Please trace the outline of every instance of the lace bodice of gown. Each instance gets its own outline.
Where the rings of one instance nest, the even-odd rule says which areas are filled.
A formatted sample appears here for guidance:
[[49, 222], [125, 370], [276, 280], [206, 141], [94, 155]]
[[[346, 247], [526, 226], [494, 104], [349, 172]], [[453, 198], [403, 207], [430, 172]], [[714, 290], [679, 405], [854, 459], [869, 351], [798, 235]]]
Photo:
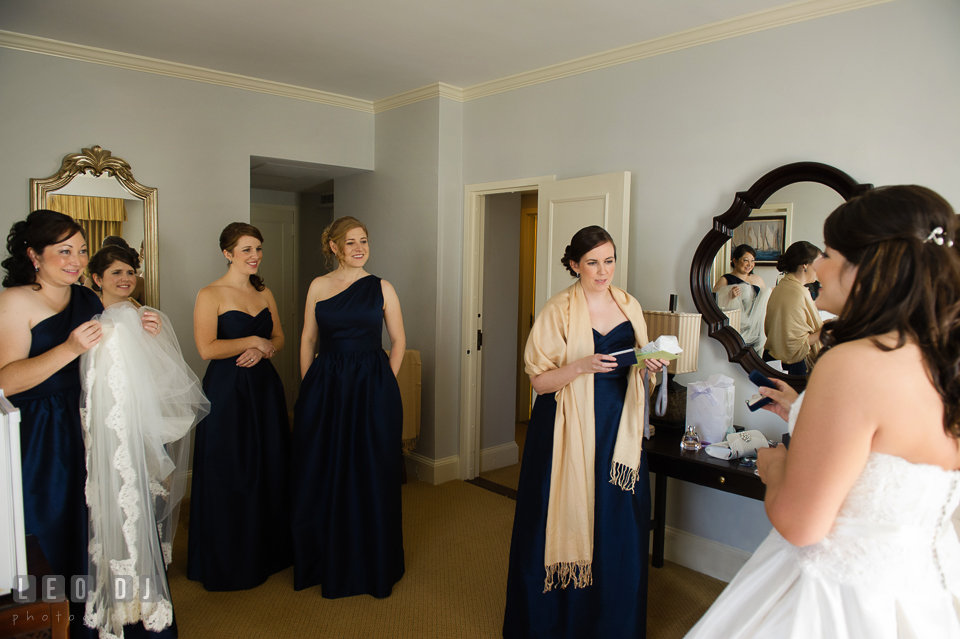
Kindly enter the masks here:
[[[956, 590], [960, 564], [960, 546], [950, 518], [960, 502], [960, 472], [945, 470], [937, 466], [911, 463], [900, 457], [873, 452], [841, 507], [834, 526], [824, 539], [815, 544], [797, 549], [801, 569], [844, 583], [904, 591], [913, 588], [929, 588], [932, 582]], [[802, 394], [791, 410], [789, 428], [792, 433], [803, 398]]]

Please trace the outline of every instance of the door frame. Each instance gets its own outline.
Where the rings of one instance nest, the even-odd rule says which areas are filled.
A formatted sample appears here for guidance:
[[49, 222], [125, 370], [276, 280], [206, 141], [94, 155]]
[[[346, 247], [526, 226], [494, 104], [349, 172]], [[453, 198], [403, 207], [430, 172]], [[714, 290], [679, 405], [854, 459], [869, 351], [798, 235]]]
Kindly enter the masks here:
[[482, 329], [482, 309], [485, 196], [497, 194], [539, 189], [542, 184], [555, 181], [557, 176], [553, 175], [465, 185], [463, 225], [462, 298], [460, 417], [459, 440], [459, 475], [462, 480], [473, 479], [480, 474], [480, 446], [481, 382], [482, 352], [476, 350], [477, 333]]
[[[299, 233], [300, 211], [299, 205], [286, 205], [251, 202], [249, 216], [251, 225], [256, 226], [253, 221], [253, 208], [256, 207], [278, 213], [292, 210], [293, 216], [293, 238], [291, 244], [293, 253], [292, 258], [293, 262], [292, 275], [293, 335], [284, 334], [285, 350], [289, 349], [294, 362], [294, 382], [299, 375], [299, 350], [302, 327], [303, 309], [299, 309]], [[291, 393], [292, 400], [296, 400], [297, 392]], [[294, 405], [291, 402], [290, 408], [291, 412]]]

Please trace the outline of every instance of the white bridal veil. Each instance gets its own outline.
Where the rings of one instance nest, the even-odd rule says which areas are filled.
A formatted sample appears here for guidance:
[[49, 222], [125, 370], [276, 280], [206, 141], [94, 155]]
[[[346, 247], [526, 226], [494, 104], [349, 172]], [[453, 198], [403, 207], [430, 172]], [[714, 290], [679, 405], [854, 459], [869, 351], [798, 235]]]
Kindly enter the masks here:
[[[180, 501], [184, 494], [190, 453], [189, 431], [209, 412], [209, 402], [202, 392], [200, 381], [185, 363], [169, 319], [163, 315], [161, 333], [155, 337], [141, 328], [140, 312], [129, 302], [109, 306], [99, 318], [103, 328], [103, 340], [80, 358], [83, 393], [82, 411], [87, 467], [86, 500], [89, 507], [89, 574], [93, 577], [83, 623], [99, 630], [101, 639], [123, 638], [123, 625], [142, 621], [146, 630], [159, 631], [169, 626], [174, 618], [165, 567], [170, 563]], [[126, 598], [115, 578], [128, 576]], [[141, 577], [151, 580], [141, 590]]]
[[[718, 306], [723, 310], [734, 309], [742, 309], [740, 333], [746, 345], [754, 349], [758, 354], [762, 354], [766, 339], [764, 324], [767, 305], [772, 289], [768, 288], [761, 289], [759, 294], [755, 294], [753, 286], [748, 283], [743, 282], [736, 284], [723, 286], [716, 289]], [[740, 290], [740, 295], [734, 295], [735, 288]]]

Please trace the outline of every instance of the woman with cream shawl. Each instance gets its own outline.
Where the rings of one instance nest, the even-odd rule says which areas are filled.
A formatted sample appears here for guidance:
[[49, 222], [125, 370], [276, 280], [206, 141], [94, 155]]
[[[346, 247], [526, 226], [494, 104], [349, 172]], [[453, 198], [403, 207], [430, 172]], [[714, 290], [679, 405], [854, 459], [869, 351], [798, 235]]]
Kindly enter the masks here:
[[[616, 248], [608, 232], [593, 225], [576, 232], [561, 261], [578, 281], [546, 302], [533, 327], [525, 351], [526, 370], [538, 395], [527, 432], [512, 540], [503, 636], [507, 639], [524, 637], [641, 638], [645, 635], [650, 506], [648, 469], [642, 449], [644, 401], [642, 367], [618, 366], [612, 353], [645, 345], [648, 340], [640, 304], [626, 292], [610, 285], [616, 267]], [[646, 368], [656, 372], [664, 364], [658, 360], [646, 360]]]

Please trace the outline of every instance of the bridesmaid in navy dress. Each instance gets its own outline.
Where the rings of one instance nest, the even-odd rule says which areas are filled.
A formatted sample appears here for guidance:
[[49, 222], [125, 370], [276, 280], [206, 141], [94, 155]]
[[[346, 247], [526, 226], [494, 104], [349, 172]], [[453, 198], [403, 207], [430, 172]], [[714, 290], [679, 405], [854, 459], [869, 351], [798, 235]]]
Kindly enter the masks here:
[[[641, 639], [645, 637], [650, 506], [649, 481], [646, 453], [642, 452], [638, 478], [633, 494], [610, 482], [611, 465], [626, 394], [630, 367], [615, 368], [615, 359], [607, 354], [635, 347], [634, 328], [608, 291], [616, 266], [614, 243], [601, 227], [588, 227], [574, 235], [563, 259], [564, 266], [579, 278], [589, 312], [594, 354], [530, 378], [537, 395], [526, 437], [511, 545], [503, 636], [507, 639], [531, 638], [572, 639]], [[593, 374], [595, 437], [595, 477], [592, 585], [555, 587], [544, 593], [546, 527], [552, 468], [555, 416], [558, 409], [555, 393], [583, 374]], [[664, 360], [645, 360], [649, 371], [660, 371]]]
[[[84, 445], [79, 411], [81, 390], [78, 357], [101, 340], [101, 325], [92, 318], [104, 309], [94, 291], [76, 284], [88, 262], [87, 244], [82, 229], [72, 218], [57, 212], [39, 209], [12, 227], [7, 242], [8, 257], [3, 261], [5, 290], [0, 295], [0, 388], [21, 413], [20, 431], [25, 525], [26, 533], [35, 535], [54, 573], [68, 577], [88, 574], [88, 516], [84, 491], [86, 477]], [[71, 603], [71, 637], [93, 637], [97, 633], [83, 625], [84, 603]], [[162, 633], [148, 633], [139, 625], [125, 627], [125, 636], [177, 636], [175, 624]], [[160, 320], [153, 312], [144, 316], [144, 328], [158, 333]]]
[[[401, 470], [402, 406], [396, 378], [406, 347], [398, 296], [391, 284], [367, 273], [362, 269], [370, 254], [365, 225], [350, 216], [337, 219], [322, 235], [323, 251], [338, 260], [338, 269], [313, 281], [308, 293], [300, 357], [303, 380], [295, 410], [293, 469], [293, 521], [295, 588], [299, 590], [322, 584], [322, 597], [335, 598], [366, 594], [379, 598], [387, 597], [404, 572], [401, 517]], [[392, 344], [389, 360], [381, 347], [381, 339], [384, 322]]]
[[202, 386], [211, 403], [211, 412], [198, 426], [196, 432], [188, 544], [188, 578], [201, 582], [210, 591], [228, 591], [254, 588], [291, 564], [289, 517], [289, 426], [282, 383], [269, 359], [285, 344], [274, 297], [256, 274], [262, 257], [262, 235], [256, 227], [243, 223], [232, 223], [223, 230], [219, 241], [228, 265], [228, 273], [199, 292], [194, 313], [195, 342], [202, 359], [210, 360]]

